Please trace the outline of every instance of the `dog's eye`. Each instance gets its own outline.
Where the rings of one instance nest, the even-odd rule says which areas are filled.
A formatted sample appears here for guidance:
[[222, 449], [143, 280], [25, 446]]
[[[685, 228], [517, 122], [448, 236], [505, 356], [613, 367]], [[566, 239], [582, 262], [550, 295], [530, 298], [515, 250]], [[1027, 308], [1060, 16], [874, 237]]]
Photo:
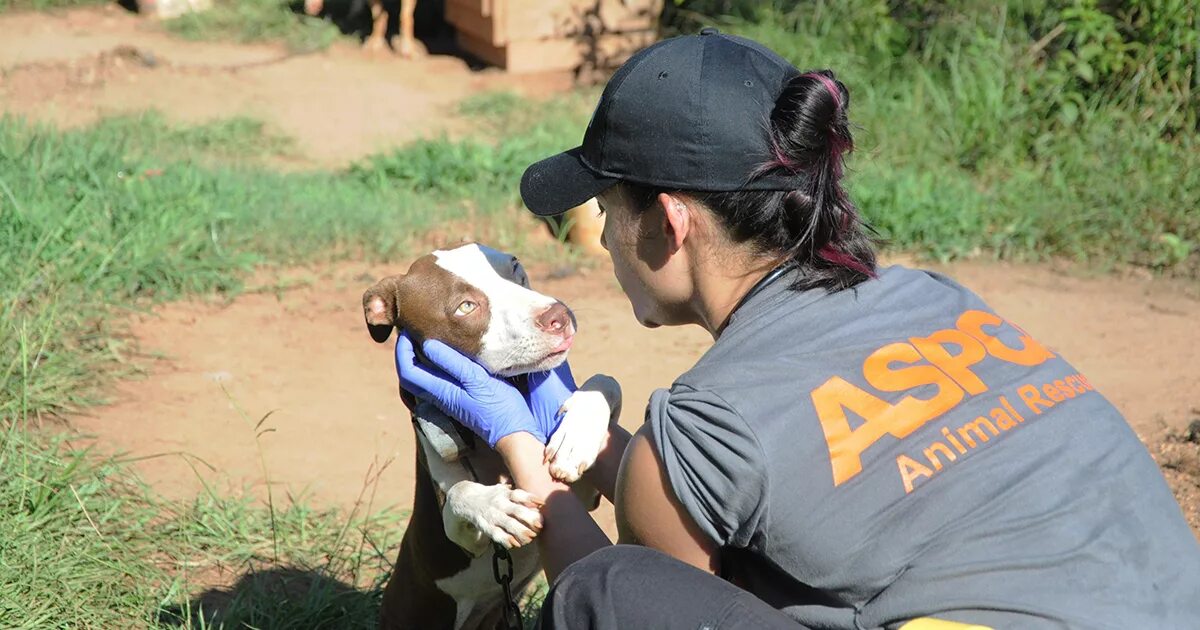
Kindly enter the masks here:
[[468, 300], [462, 302], [455, 311], [455, 316], [465, 316], [475, 311], [479, 306], [474, 302]]

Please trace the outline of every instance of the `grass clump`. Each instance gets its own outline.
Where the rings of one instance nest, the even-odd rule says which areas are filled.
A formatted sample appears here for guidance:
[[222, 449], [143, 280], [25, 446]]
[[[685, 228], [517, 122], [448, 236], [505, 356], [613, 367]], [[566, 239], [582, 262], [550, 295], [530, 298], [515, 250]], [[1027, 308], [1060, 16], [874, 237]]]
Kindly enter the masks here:
[[597, 95], [590, 93], [573, 95], [539, 106], [511, 93], [500, 92], [480, 95], [467, 100], [459, 107], [462, 113], [477, 120], [485, 132], [481, 137], [453, 140], [443, 137], [416, 142], [394, 151], [366, 158], [349, 169], [351, 175], [378, 186], [395, 186], [414, 191], [452, 198], [473, 198], [485, 202], [497, 198], [504, 206], [520, 202], [515, 191], [526, 166], [558, 151], [578, 144], [588, 111]]
[[262, 166], [274, 158], [294, 157], [297, 153], [294, 139], [274, 132], [261, 120], [243, 116], [216, 119], [195, 125], [179, 126], [170, 124], [160, 112], [152, 110], [145, 112], [112, 116], [102, 119], [92, 126], [87, 134], [90, 142], [96, 146], [119, 147], [128, 155], [147, 163], [156, 162], [163, 164], [184, 161], [215, 167], [252, 163]]
[[26, 10], [34, 10], [41, 11], [55, 9], [61, 9], [103, 4], [107, 3], [107, 0], [0, 0], [0, 14], [11, 11]]
[[168, 30], [184, 38], [196, 40], [229, 40], [243, 43], [273, 41], [284, 42], [293, 52], [305, 52], [325, 49], [341, 35], [336, 26], [329, 22], [318, 18], [307, 16], [292, 10], [293, 2], [277, 0], [215, 0], [212, 8], [206, 11], [187, 13], [164, 22]]

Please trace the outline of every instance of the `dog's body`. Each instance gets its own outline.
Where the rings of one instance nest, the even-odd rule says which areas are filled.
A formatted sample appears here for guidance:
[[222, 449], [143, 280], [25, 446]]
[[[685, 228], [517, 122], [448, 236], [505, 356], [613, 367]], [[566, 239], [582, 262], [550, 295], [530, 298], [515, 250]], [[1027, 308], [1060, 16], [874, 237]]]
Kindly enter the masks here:
[[[368, 0], [372, 21], [371, 31], [364, 41], [364, 48], [369, 51], [379, 52], [387, 49], [387, 37], [388, 15], [383, 0]], [[403, 58], [413, 58], [416, 52], [413, 23], [416, 4], [417, 0], [399, 0], [399, 30], [400, 40], [396, 50]], [[321, 15], [325, 8], [325, 0], [304, 0], [304, 10], [307, 15], [316, 16]], [[350, 13], [355, 13], [355, 8], [361, 8], [361, 0], [354, 1], [355, 6]]]
[[[541, 567], [535, 546], [529, 544], [540, 527], [540, 516], [532, 496], [508, 485], [502, 458], [482, 441], [462, 436], [453, 422], [432, 406], [401, 392], [414, 417], [418, 444], [415, 502], [393, 574], [385, 590], [381, 613], [382, 628], [503, 628], [503, 594], [493, 575], [491, 550], [494, 542], [511, 549], [513, 565], [512, 593], [520, 593]], [[493, 374], [510, 377], [553, 368], [565, 361], [575, 330], [573, 315], [562, 303], [530, 290], [527, 275], [514, 257], [473, 244], [429, 255], [414, 263], [407, 274], [383, 279], [364, 294], [364, 312], [373, 339], [385, 342], [393, 328], [404, 328], [418, 345], [424, 339], [439, 339], [478, 361]], [[594, 461], [602, 446], [608, 426], [619, 415], [620, 389], [610, 377], [598, 376], [589, 379], [564, 405], [562, 420], [551, 439], [550, 473], [563, 481], [575, 482]], [[584, 483], [575, 483], [572, 488], [590, 508], [598, 505], [599, 494]]]

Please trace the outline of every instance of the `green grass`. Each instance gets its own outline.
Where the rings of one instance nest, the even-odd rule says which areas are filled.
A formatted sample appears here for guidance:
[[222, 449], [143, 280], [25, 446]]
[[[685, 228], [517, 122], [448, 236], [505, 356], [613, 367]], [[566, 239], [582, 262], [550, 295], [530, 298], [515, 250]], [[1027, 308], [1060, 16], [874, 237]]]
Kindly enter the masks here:
[[188, 162], [211, 167], [251, 165], [261, 166], [270, 164], [272, 159], [300, 157], [293, 138], [271, 131], [263, 121], [243, 116], [217, 119], [190, 126], [170, 125], [161, 113], [152, 110], [146, 112], [113, 116], [102, 119], [90, 128], [87, 137], [93, 146], [118, 146], [130, 156], [145, 164], [156, 163], [164, 165], [181, 162]]
[[41, 11], [55, 9], [71, 8], [75, 7], [102, 4], [106, 4], [108, 0], [0, 0], [0, 14], [10, 11], [25, 10], [36, 10]]
[[338, 28], [328, 21], [295, 13], [290, 8], [290, 2], [278, 0], [215, 0], [213, 8], [204, 12], [190, 13], [165, 21], [168, 30], [185, 38], [199, 40], [226, 40], [242, 42], [283, 41], [292, 51], [301, 52], [325, 49], [340, 35]]
[[374, 628], [381, 584], [391, 561], [389, 553], [402, 531], [401, 515], [392, 511], [367, 514], [365, 508], [351, 514], [310, 510], [302, 502], [272, 510], [245, 499], [204, 494], [192, 502], [166, 502], [138, 483], [121, 463], [74, 449], [61, 439], [43, 438], [12, 425], [0, 437], [0, 466], [6, 473], [0, 485], [0, 620], [4, 628], [227, 627], [305, 627]]

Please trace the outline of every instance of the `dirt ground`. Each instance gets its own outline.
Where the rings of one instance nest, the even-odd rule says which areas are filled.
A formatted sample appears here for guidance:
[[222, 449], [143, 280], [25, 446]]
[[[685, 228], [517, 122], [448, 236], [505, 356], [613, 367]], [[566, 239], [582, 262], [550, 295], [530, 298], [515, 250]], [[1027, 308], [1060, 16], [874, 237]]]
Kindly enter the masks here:
[[452, 116], [454, 105], [468, 95], [491, 89], [512, 89], [535, 97], [571, 87], [570, 74], [542, 74], [515, 78], [493, 69], [473, 71], [465, 60], [451, 55], [427, 55], [418, 62], [405, 62], [389, 54], [366, 54], [350, 41], [340, 41], [325, 52], [290, 57], [282, 46], [187, 41], [169, 36], [156, 22], [139, 17], [116, 6], [44, 13], [0, 14], [0, 104], [5, 112], [67, 127], [84, 125], [106, 115], [157, 109], [173, 120], [193, 123], [241, 114], [266, 121], [273, 130], [297, 140], [301, 166], [339, 166], [364, 155], [394, 147], [415, 138], [462, 131], [466, 123]]
[[[95, 440], [100, 449], [128, 453], [147, 480], [168, 496], [187, 497], [201, 489], [201, 477], [218, 488], [244, 488], [259, 494], [268, 482], [293, 495], [305, 493], [320, 505], [349, 507], [359, 495], [370, 466], [392, 462], [379, 481], [375, 506], [407, 506], [412, 492], [413, 432], [396, 395], [390, 344], [375, 345], [365, 333], [359, 303], [362, 290], [377, 277], [407, 267], [405, 260], [385, 268], [351, 263], [331, 267], [288, 270], [257, 279], [265, 289], [227, 302], [197, 300], [167, 305], [130, 321], [149, 370], [144, 378], [120, 383], [111, 405], [71, 419], [72, 426]], [[460, 58], [436, 56], [415, 62], [365, 56], [350, 45], [338, 45], [328, 52], [227, 71], [212, 66], [273, 60], [282, 52], [278, 47], [182, 42], [115, 8], [0, 16], [0, 102], [4, 110], [63, 125], [81, 125], [107, 113], [158, 108], [175, 120], [194, 121], [239, 114], [256, 116], [298, 140], [303, 159], [314, 165], [334, 165], [423, 134], [462, 125], [446, 113], [452, 104], [472, 93], [504, 85], [542, 94], [566, 86], [565, 77], [512, 78], [496, 72], [472, 72]], [[1195, 286], [1137, 276], [1086, 277], [1060, 268], [969, 263], [940, 268], [976, 290], [1000, 312], [1067, 357], [1121, 410], [1163, 466], [1195, 529], [1200, 527], [1200, 447], [1184, 438], [1188, 425], [1200, 416], [1200, 375], [1194, 364], [1200, 344], [1200, 307]], [[699, 329], [643, 329], [637, 325], [604, 260], [573, 275], [540, 281], [550, 270], [536, 264], [531, 271], [538, 289], [565, 300], [575, 310], [582, 329], [570, 359], [579, 378], [601, 371], [616, 377], [625, 389], [624, 426], [638, 426], [649, 394], [688, 368], [710, 343]], [[158, 65], [147, 68], [143, 55], [112, 54], [119, 45], [153, 53]], [[256, 440], [254, 425], [269, 413], [264, 425], [275, 430]], [[298, 288], [275, 291], [281, 280]], [[603, 516], [611, 533], [611, 513]]]

